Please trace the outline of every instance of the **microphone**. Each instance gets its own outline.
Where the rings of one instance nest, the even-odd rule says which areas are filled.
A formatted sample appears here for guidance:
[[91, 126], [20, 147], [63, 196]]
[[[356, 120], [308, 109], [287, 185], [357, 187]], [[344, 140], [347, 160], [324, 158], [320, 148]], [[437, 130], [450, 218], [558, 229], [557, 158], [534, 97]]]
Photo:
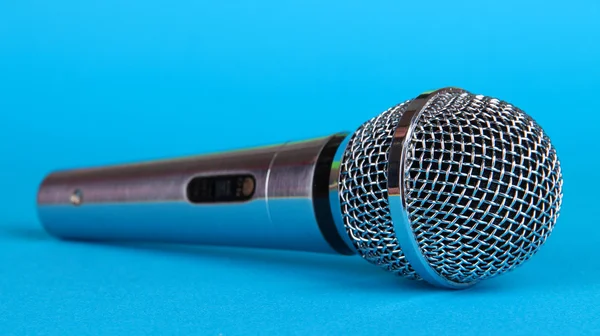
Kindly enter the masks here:
[[282, 249], [358, 256], [396, 275], [429, 283], [444, 288], [461, 289], [513, 270], [537, 253], [552, 232], [560, 212], [563, 180], [556, 151], [543, 129], [525, 112], [504, 101], [451, 87], [424, 93], [391, 108], [364, 123], [353, 133], [336, 133], [325, 137], [256, 148], [167, 160], [52, 172], [40, 184], [37, 200], [40, 221], [49, 233], [61, 239], [91, 241], [141, 241]]

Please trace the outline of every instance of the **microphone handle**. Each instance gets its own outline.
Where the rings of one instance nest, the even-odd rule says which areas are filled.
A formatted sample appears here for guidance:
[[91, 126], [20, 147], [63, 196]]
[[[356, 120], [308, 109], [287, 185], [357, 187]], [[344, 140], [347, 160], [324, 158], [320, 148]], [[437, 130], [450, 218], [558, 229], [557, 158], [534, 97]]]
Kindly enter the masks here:
[[339, 164], [347, 139], [347, 133], [339, 133], [327, 137], [250, 149], [161, 161], [54, 172], [46, 177], [39, 188], [37, 202], [40, 221], [47, 231], [58, 238], [74, 240], [103, 241], [126, 241], [199, 244], [280, 249], [351, 255], [355, 253], [341, 222], [341, 213], [337, 188]]

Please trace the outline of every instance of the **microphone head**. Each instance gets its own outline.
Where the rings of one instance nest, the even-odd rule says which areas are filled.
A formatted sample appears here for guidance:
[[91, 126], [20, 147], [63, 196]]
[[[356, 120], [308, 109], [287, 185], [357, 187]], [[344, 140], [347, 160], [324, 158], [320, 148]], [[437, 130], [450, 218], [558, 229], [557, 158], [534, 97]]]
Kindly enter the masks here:
[[456, 87], [427, 93], [391, 108], [365, 123], [350, 137], [340, 164], [339, 193], [343, 223], [354, 248], [366, 260], [398, 275], [449, 288], [463, 288], [512, 270], [533, 256], [547, 239], [555, 225], [561, 207], [563, 182], [560, 165], [556, 152], [545, 132], [530, 116], [511, 104], [494, 98], [472, 94]]

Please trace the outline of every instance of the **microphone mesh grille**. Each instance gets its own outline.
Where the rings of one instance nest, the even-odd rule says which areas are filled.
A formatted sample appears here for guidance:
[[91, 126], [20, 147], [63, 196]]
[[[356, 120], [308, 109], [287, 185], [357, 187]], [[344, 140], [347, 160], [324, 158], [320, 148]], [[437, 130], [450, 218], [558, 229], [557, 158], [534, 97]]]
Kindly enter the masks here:
[[413, 122], [413, 133], [408, 142], [404, 181], [406, 209], [420, 248], [430, 265], [444, 278], [461, 283], [489, 278], [511, 270], [531, 257], [542, 245], [554, 227], [560, 208], [562, 196], [562, 179], [560, 166], [555, 150], [539, 125], [522, 111], [507, 103], [493, 98], [465, 93], [436, 96]]
[[[493, 98], [462, 92], [442, 92], [432, 97], [424, 109], [412, 122], [412, 131], [405, 143], [403, 194], [408, 219], [422, 253], [429, 264], [439, 275], [454, 282], [465, 283], [492, 277], [513, 269], [534, 255], [552, 231], [560, 210], [562, 195], [562, 178], [560, 166], [555, 150], [539, 125], [521, 110], [507, 103]], [[351, 137], [340, 166], [340, 193], [343, 218], [348, 232], [358, 252], [367, 260], [405, 277], [420, 279], [403, 255], [395, 234], [391, 216], [388, 208], [387, 173], [388, 154], [395, 129], [409, 102], [405, 102], [364, 123]]]
[[409, 102], [408, 101], [389, 109], [378, 116], [364, 123], [354, 134], [350, 140], [341, 163], [340, 172], [340, 193], [343, 218], [348, 232], [355, 246], [363, 258], [392, 272], [410, 278], [419, 278], [405, 258], [396, 239], [388, 205], [387, 180], [388, 153], [396, 127]]

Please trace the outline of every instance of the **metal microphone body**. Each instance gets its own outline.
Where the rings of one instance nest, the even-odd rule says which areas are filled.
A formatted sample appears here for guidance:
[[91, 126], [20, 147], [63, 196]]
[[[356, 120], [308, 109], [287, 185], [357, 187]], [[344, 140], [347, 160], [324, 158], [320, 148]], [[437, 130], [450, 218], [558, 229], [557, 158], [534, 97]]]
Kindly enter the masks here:
[[82, 240], [111, 241], [135, 241], [181, 243], [284, 249], [326, 253], [353, 254], [352, 246], [345, 234], [338, 205], [331, 206], [329, 201], [338, 202], [337, 184], [341, 144], [348, 136], [341, 133], [316, 139], [257, 148], [169, 160], [54, 172], [45, 178], [41, 185], [38, 196], [38, 214], [47, 231], [60, 238]]
[[38, 195], [39, 216], [47, 231], [60, 238], [81, 240], [166, 242], [284, 249], [348, 255], [354, 254], [396, 275], [446, 288], [465, 288], [513, 270], [536, 254], [552, 232], [560, 213], [563, 183], [561, 166], [555, 149], [545, 131], [525, 112], [505, 101], [455, 88], [444, 88], [425, 93], [397, 105], [366, 121], [353, 134], [339, 133], [321, 138], [253, 149], [155, 162], [55, 172], [42, 181]]

